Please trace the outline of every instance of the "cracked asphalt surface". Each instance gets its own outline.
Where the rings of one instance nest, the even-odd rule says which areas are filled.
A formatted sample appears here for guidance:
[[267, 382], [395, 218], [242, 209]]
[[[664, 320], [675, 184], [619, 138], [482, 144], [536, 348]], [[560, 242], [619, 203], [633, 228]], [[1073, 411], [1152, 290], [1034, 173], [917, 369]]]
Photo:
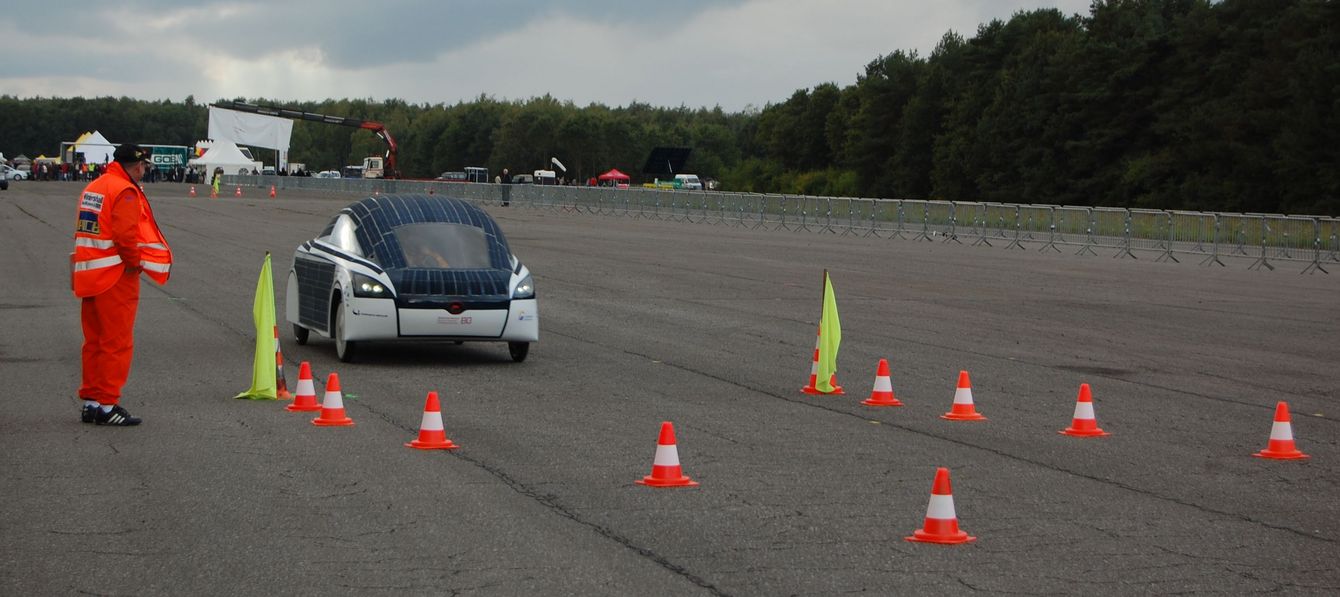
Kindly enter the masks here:
[[[79, 307], [68, 291], [67, 264], [78, 183], [26, 183], [0, 193], [0, 365], [5, 383], [0, 431], [0, 595], [360, 594], [804, 595], [969, 593], [1077, 594], [1255, 593], [1334, 594], [1340, 590], [1340, 461], [1337, 365], [1340, 361], [1340, 277], [1226, 268], [978, 247], [487, 206], [536, 278], [542, 337], [524, 364], [511, 363], [503, 344], [380, 344], [355, 363], [340, 364], [326, 338], [299, 347], [281, 322], [288, 382], [295, 386], [298, 362], [310, 361], [319, 382], [338, 371], [353, 428], [317, 428], [279, 403], [233, 400], [251, 382], [253, 293], [264, 252], [273, 252], [279, 314], [293, 247], [312, 237], [355, 195], [289, 191], [277, 198], [188, 199], [185, 185], [150, 184], [148, 193], [177, 259], [169, 286], [144, 285], [136, 333], [136, 361], [122, 404], [146, 422], [138, 428], [102, 428], [78, 423]], [[815, 397], [798, 392], [808, 378], [824, 267], [831, 272], [843, 326], [838, 378], [847, 395]], [[959, 522], [978, 542], [953, 548], [903, 542], [921, 525], [936, 466], [950, 467]], [[633, 484], [650, 470], [659, 425], [673, 420], [684, 472], [702, 484], [696, 489], [653, 489]], [[409, 450], [429, 390], [440, 392], [447, 435], [463, 448], [450, 453]], [[1275, 402], [1288, 400], [1304, 463], [1251, 458], [1267, 444]], [[1093, 440], [1063, 436], [1081, 382], [1091, 383], [1099, 425], [1114, 435]], [[980, 423], [944, 422], [959, 370], [970, 370]], [[865, 408], [879, 358], [889, 358], [899, 408]]]

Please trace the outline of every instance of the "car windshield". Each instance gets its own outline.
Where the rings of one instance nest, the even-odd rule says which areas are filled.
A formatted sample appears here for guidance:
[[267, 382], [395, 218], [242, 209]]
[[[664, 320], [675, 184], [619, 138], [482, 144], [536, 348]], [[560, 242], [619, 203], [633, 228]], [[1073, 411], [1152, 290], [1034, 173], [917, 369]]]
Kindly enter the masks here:
[[395, 227], [393, 233], [402, 250], [407, 268], [454, 269], [478, 269], [491, 267], [487, 237], [483, 229], [469, 225], [453, 223], [417, 223]]

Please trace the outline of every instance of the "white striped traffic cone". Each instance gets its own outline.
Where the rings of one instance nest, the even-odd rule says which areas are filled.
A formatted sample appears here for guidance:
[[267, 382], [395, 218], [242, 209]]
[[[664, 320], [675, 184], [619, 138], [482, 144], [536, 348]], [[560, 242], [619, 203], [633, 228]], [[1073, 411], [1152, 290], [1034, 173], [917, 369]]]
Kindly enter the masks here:
[[678, 457], [675, 437], [672, 422], [664, 421], [661, 428], [651, 474], [635, 483], [656, 487], [683, 487], [698, 486], [699, 484], [683, 474]]
[[808, 384], [802, 388], [802, 392], [808, 394], [841, 395], [845, 394], [842, 387], [837, 384], [836, 376], [835, 372], [830, 378], [830, 385], [834, 388], [833, 392], [825, 393], [818, 390], [816, 385], [819, 366], [819, 354], [820, 344], [822, 337], [822, 330], [820, 328], [816, 337], [816, 344], [813, 352], [812, 365]]
[[417, 439], [405, 444], [406, 447], [426, 450], [435, 449], [453, 450], [460, 447], [446, 437], [442, 420], [438, 395], [436, 391], [430, 391], [427, 396], [425, 408], [423, 413], [419, 435]]
[[290, 411], [300, 412], [321, 410], [321, 406], [317, 403], [314, 390], [314, 385], [310, 365], [306, 360], [300, 363], [299, 378], [297, 384], [294, 402], [285, 408]]
[[1111, 435], [1099, 428], [1096, 422], [1089, 384], [1083, 383], [1080, 387], [1070, 427], [1058, 432], [1067, 435], [1081, 437], [1094, 437]]
[[352, 419], [346, 416], [338, 377], [336, 373], [331, 373], [328, 378], [326, 389], [319, 417], [311, 422], [319, 426], [354, 426]]
[[905, 541], [942, 544], [961, 544], [975, 541], [976, 537], [970, 536], [959, 528], [955, 510], [950, 481], [950, 474], [947, 468], [941, 467], [937, 470], [922, 529], [916, 530], [912, 536], [905, 537]]
[[274, 341], [276, 360], [276, 397], [280, 400], [288, 400], [294, 397], [288, 390], [284, 371], [284, 363], [279, 336], [278, 326], [274, 325]]
[[1306, 459], [1310, 457], [1296, 448], [1292, 432], [1289, 412], [1287, 402], [1281, 401], [1277, 405], [1274, 419], [1267, 449], [1257, 452], [1252, 456], [1268, 459], [1295, 460]]
[[871, 396], [861, 404], [872, 406], [903, 406], [902, 402], [896, 399], [892, 388], [888, 363], [886, 359], [879, 359], [876, 376]]
[[944, 419], [962, 421], [978, 421], [987, 420], [984, 416], [976, 412], [973, 400], [969, 375], [967, 371], [960, 371], [953, 404], [950, 412], [940, 416]]

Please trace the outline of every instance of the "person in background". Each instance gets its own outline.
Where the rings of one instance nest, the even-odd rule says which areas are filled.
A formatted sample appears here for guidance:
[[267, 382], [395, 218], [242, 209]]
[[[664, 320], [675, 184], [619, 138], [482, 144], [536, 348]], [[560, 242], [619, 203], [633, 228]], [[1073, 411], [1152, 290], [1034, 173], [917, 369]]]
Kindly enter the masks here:
[[167, 283], [172, 261], [172, 253], [157, 224], [147, 199], [139, 183], [151, 165], [149, 151], [133, 144], [123, 144], [115, 150], [112, 162], [103, 169], [104, 174], [87, 185], [79, 199], [74, 237], [76, 250], [71, 254], [71, 281], [73, 293], [81, 299], [81, 319], [84, 338], [82, 349], [81, 422], [100, 425], [131, 426], [142, 423], [119, 404], [122, 389], [128, 378], [133, 354], [133, 328], [139, 301], [140, 273], [144, 273], [159, 285]]

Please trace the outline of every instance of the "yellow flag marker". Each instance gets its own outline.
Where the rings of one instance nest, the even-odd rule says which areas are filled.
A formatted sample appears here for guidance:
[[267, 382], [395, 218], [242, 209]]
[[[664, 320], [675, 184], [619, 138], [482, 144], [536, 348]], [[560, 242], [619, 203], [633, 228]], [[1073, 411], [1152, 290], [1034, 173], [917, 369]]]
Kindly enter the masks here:
[[250, 388], [234, 397], [240, 399], [265, 400], [277, 400], [276, 340], [274, 335], [275, 327], [275, 304], [270, 253], [266, 252], [264, 261], [259, 278], [253, 305], [253, 317], [256, 330], [252, 383]]

